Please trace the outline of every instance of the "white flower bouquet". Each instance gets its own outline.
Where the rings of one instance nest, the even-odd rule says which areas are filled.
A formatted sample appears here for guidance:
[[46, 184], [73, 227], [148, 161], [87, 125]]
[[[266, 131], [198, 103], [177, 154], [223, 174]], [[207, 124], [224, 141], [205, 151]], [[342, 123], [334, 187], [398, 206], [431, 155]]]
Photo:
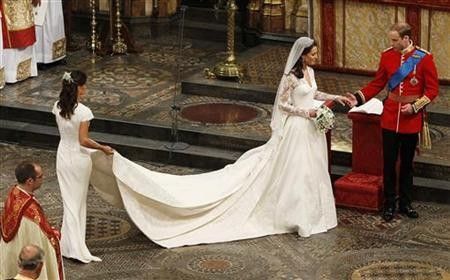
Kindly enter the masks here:
[[332, 110], [327, 107], [328, 106], [322, 105], [317, 110], [316, 116], [313, 120], [317, 129], [318, 130], [323, 133], [324, 133], [333, 128], [334, 126], [335, 120], [335, 116]]

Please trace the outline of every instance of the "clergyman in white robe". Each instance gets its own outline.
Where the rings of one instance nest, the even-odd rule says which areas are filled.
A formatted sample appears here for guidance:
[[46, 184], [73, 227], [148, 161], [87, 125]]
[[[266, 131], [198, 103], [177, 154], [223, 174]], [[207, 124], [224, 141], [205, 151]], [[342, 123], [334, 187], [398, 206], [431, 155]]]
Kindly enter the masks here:
[[66, 57], [66, 42], [64, 26], [64, 22], [62, 2], [61, 0], [42, 0], [40, 6], [35, 7], [35, 17], [36, 35], [35, 54], [37, 63], [42, 63], [46, 64], [56, 62]]

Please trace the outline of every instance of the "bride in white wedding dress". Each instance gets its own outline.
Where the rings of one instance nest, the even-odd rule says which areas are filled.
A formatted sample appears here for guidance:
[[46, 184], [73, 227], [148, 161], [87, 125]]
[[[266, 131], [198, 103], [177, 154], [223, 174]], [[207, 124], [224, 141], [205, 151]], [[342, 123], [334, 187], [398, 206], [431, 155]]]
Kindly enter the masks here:
[[216, 171], [196, 175], [180, 176], [161, 173], [148, 170], [134, 163], [115, 152], [113, 157], [106, 157], [100, 153], [92, 153], [93, 169], [91, 182], [105, 199], [117, 205], [123, 205], [133, 221], [144, 234], [156, 243], [168, 248], [189, 245], [230, 241], [291, 232], [295, 232], [304, 237], [327, 231], [337, 225], [336, 211], [328, 169], [327, 147], [325, 134], [317, 130], [312, 119], [316, 114], [313, 99], [327, 100], [331, 99], [342, 103], [347, 101], [344, 97], [318, 92], [313, 70], [309, 66], [316, 62], [318, 49], [311, 38], [303, 37], [297, 40], [291, 49], [275, 101], [271, 125], [272, 135], [269, 141], [264, 145], [246, 152], [236, 162]]

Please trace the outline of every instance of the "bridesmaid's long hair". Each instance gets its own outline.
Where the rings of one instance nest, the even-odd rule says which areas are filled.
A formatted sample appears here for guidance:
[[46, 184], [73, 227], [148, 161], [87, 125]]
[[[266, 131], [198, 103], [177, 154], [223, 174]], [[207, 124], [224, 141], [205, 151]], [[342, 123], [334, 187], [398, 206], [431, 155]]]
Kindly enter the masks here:
[[74, 112], [74, 110], [78, 104], [78, 86], [82, 86], [86, 83], [87, 79], [87, 75], [81, 71], [75, 70], [71, 72], [66, 72], [63, 77], [62, 84], [62, 89], [59, 96], [59, 100], [57, 104], [58, 108], [60, 108], [60, 113], [59, 113], [62, 117], [66, 119], [70, 119]]
[[306, 55], [311, 52], [312, 49], [316, 46], [316, 42], [314, 41], [312, 45], [308, 47], [304, 48], [304, 49], [295, 65], [292, 70], [293, 74], [299, 79], [303, 78], [304, 76], [302, 69], [305, 67], [302, 56], [305, 55]]

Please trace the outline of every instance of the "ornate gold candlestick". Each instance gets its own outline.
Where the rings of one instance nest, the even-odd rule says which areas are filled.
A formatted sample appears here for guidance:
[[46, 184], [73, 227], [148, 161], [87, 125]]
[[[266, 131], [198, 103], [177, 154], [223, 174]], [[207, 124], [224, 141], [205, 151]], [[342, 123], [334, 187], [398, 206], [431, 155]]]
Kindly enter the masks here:
[[126, 54], [127, 52], [127, 46], [122, 38], [121, 30], [122, 26], [121, 20], [120, 17], [120, 0], [116, 0], [116, 25], [115, 23], [116, 31], [116, 40], [112, 47], [112, 54]]
[[227, 54], [228, 56], [225, 62], [220, 63], [214, 67], [212, 71], [205, 69], [205, 73], [208, 78], [233, 79], [237, 79], [241, 83], [243, 76], [243, 68], [236, 63], [235, 52], [235, 18], [236, 10], [238, 9], [235, 3], [235, 0], [229, 0], [227, 4]]
[[91, 38], [90, 42], [87, 43], [88, 47], [92, 52], [92, 56], [95, 57], [97, 51], [101, 49], [101, 43], [98, 38], [98, 34], [96, 32], [96, 27], [97, 23], [96, 18], [96, 5], [95, 0], [90, 0], [89, 3], [91, 11]]

